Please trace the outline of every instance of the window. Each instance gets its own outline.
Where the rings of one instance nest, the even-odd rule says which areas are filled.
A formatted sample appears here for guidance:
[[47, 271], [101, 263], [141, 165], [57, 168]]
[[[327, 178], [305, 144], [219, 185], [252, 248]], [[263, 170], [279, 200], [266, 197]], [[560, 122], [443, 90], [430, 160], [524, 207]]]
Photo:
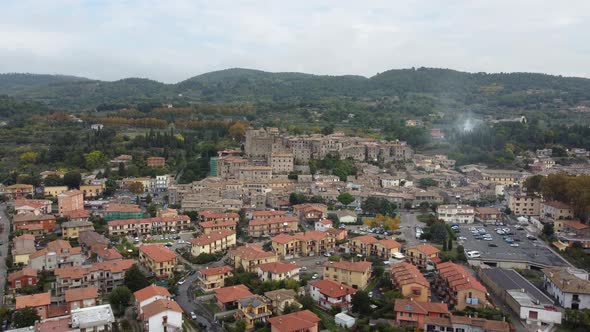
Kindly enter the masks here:
[[538, 317], [538, 312], [536, 311], [529, 311], [529, 318], [532, 319], [537, 319]]

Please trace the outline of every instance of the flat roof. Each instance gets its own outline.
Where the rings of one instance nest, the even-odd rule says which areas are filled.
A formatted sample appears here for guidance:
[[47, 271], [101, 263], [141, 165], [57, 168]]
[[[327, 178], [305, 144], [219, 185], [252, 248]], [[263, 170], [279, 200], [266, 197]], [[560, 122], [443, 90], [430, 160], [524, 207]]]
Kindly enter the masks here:
[[107, 305], [102, 305], [73, 310], [71, 311], [72, 323], [72, 327], [77, 328], [82, 328], [93, 327], [99, 325], [106, 325], [114, 322], [115, 320], [112, 310], [109, 304], [105, 304]]
[[[489, 269], [484, 269], [480, 271], [496, 284], [499, 288], [507, 290], [515, 290], [519, 292], [523, 290], [531, 297], [538, 300], [542, 304], [553, 305], [554, 302], [546, 295], [516, 271], [512, 269], [491, 268]], [[514, 298], [518, 301], [518, 297]]]

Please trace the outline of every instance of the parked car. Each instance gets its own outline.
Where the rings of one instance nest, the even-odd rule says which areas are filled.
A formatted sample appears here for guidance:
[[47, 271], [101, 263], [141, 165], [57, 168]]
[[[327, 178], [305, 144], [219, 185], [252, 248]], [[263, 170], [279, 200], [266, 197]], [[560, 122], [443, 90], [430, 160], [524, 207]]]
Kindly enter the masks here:
[[179, 285], [182, 285], [185, 281], [185, 279], [180, 279], [178, 282]]
[[190, 315], [192, 320], [196, 320], [197, 318], [196, 314], [194, 313], [196, 312], [191, 312]]
[[314, 280], [319, 278], [319, 275], [316, 273], [315, 272], [312, 276], [313, 281]]
[[515, 243], [511, 243], [510, 246], [511, 247], [519, 247], [519, 244]]
[[498, 245], [493, 243], [489, 243], [488, 246], [491, 247], [498, 247]]
[[307, 267], [306, 266], [302, 266], [299, 270], [302, 271], [307, 271]]

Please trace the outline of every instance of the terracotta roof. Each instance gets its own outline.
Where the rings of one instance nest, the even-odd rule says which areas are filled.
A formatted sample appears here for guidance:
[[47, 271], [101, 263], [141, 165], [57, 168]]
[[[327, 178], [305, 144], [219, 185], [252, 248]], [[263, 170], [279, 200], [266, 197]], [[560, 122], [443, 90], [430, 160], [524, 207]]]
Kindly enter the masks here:
[[149, 286], [148, 286], [133, 293], [136, 301], [140, 303], [146, 300], [156, 296], [160, 296], [169, 298], [172, 296], [171, 295], [167, 289], [167, 288], [159, 286], [153, 284]]
[[253, 219], [256, 219], [258, 217], [278, 216], [282, 216], [286, 214], [286, 211], [253, 211], [252, 213]]
[[23, 199], [16, 199], [14, 202], [14, 207], [16, 208], [26, 206], [28, 206], [36, 209], [43, 208], [48, 205], [50, 205], [51, 207], [52, 202], [48, 200], [43, 200]]
[[288, 263], [276, 262], [273, 262], [269, 263], [259, 264], [258, 267], [259, 268], [264, 272], [279, 273], [284, 273], [299, 269], [300, 267], [299, 265]]
[[202, 234], [196, 238], [192, 239], [189, 241], [192, 245], [199, 246], [207, 245], [236, 234], [235, 230], [222, 229], [224, 230], [217, 230], [212, 232], [208, 234]]
[[294, 240], [295, 239], [293, 236], [286, 234], [281, 233], [281, 234], [271, 238], [271, 241], [274, 242], [281, 244], [284, 244]]
[[424, 324], [439, 326], [449, 327], [453, 327], [452, 322], [450, 317], [438, 317], [426, 316], [424, 319]]
[[410, 300], [412, 299], [395, 299], [394, 312], [403, 312], [419, 314], [427, 315], [429, 313], [436, 313], [449, 314], [448, 305], [445, 303], [425, 302]]
[[160, 299], [146, 305], [142, 307], [143, 317], [148, 318], [163, 312], [166, 311], [172, 311], [182, 313], [183, 311], [179, 305], [173, 300]]
[[61, 252], [64, 249], [72, 249], [72, 248], [69, 242], [64, 240], [56, 240], [48, 243], [47, 244], [47, 249], [51, 251], [57, 251]]
[[310, 211], [312, 210], [326, 212], [327, 210], [327, 206], [323, 204], [304, 203], [304, 204], [293, 205], [293, 209], [296, 210]]
[[107, 248], [109, 249], [102, 248], [104, 249], [99, 249], [94, 251], [97, 255], [97, 256], [102, 258], [104, 262], [105, 261], [109, 261], [122, 259], [123, 257], [118, 251], [113, 248]]
[[286, 332], [292, 332], [306, 330], [310, 330], [314, 327], [318, 325], [321, 320], [317, 315], [312, 312], [307, 310], [300, 311], [284, 315], [269, 318], [268, 320], [271, 326], [273, 331]]
[[220, 288], [214, 290], [215, 296], [219, 302], [223, 304], [236, 301], [253, 295], [245, 285], [238, 285]]
[[23, 235], [16, 237], [13, 240], [13, 242], [15, 242], [19, 240], [29, 240], [33, 241], [35, 240], [35, 236], [30, 234], [23, 234]]
[[365, 261], [355, 262], [342, 261], [338, 262], [327, 261], [322, 265], [325, 267], [331, 267], [340, 269], [348, 271], [361, 272], [370, 271], [372, 264], [373, 263]]
[[112, 273], [120, 273], [130, 268], [135, 262], [135, 261], [131, 259], [123, 260], [93, 263], [90, 267], [72, 267], [58, 268], [54, 270], [55, 276], [64, 279], [71, 278], [76, 279], [81, 278], [85, 275], [92, 272], [99, 271], [109, 271]]
[[190, 220], [190, 217], [183, 215], [176, 216], [163, 216], [148, 218], [127, 219], [113, 220], [108, 222], [108, 226], [117, 226], [133, 224], [152, 223], [171, 223], [181, 221], [186, 221]]
[[319, 220], [319, 222], [325, 225], [332, 225], [333, 222], [331, 220], [327, 219], [323, 219]]
[[16, 223], [30, 221], [37, 221], [52, 220], [56, 220], [55, 216], [46, 214], [36, 215], [33, 213], [23, 213], [21, 214], [17, 214], [13, 216], [13, 222]]
[[578, 221], [565, 221], [564, 224], [565, 226], [570, 227], [577, 230], [581, 230], [585, 229], [590, 228], [590, 226], [582, 223]]
[[357, 290], [351, 287], [341, 283], [327, 279], [323, 279], [310, 283], [311, 286], [318, 288], [321, 293], [329, 297], [336, 298], [342, 297], [348, 294], [353, 294], [357, 292]]
[[69, 218], [75, 219], [82, 218], [88, 218], [90, 215], [88, 211], [83, 209], [79, 209], [77, 210], [71, 211], [66, 214]]
[[79, 190], [70, 190], [59, 194], [58, 196], [72, 196], [83, 195], [83, 192]]
[[97, 288], [93, 286], [89, 286], [89, 287], [82, 288], [78, 288], [65, 290], [65, 301], [68, 302], [78, 301], [86, 299], [94, 299], [98, 297], [98, 288]]
[[423, 244], [419, 245], [408, 248], [408, 250], [415, 249], [419, 251], [428, 256], [436, 254], [437, 254], [441, 251], [439, 249], [429, 244]]
[[499, 214], [501, 213], [497, 208], [487, 207], [476, 207], [475, 210], [476, 214]]
[[105, 212], [141, 212], [141, 208], [137, 205], [131, 204], [123, 204], [109, 203], [105, 210]]
[[232, 271], [232, 267], [225, 265], [220, 267], [207, 268], [199, 270], [199, 273], [204, 276], [208, 276], [224, 274]]
[[358, 241], [362, 242], [366, 244], [371, 244], [379, 241], [374, 237], [369, 235], [363, 235], [365, 236], [360, 236], [352, 238], [351, 237], [351, 241]]
[[271, 218], [252, 220], [249, 222], [249, 226], [268, 225], [274, 224], [291, 223], [295, 222], [296, 223], [298, 222], [298, 218], [289, 216], [282, 216], [284, 217]]
[[401, 248], [402, 245], [398, 242], [394, 240], [390, 239], [385, 239], [383, 240], [379, 240], [378, 243], [389, 249]]
[[552, 207], [556, 209], [571, 209], [570, 205], [567, 204], [562, 202], [556, 201], [548, 201], [541, 204]]
[[199, 217], [205, 218], [222, 219], [232, 219], [236, 218], [239, 219], [239, 214], [234, 212], [226, 213], [218, 213], [210, 211], [202, 211], [200, 212], [199, 213]]
[[98, 233], [94, 231], [81, 231], [78, 238], [79, 243], [83, 244], [89, 247], [95, 244], [99, 243], [104, 245], [108, 245], [109, 241], [105, 236]]
[[241, 257], [242, 260], [254, 260], [271, 257], [276, 256], [275, 252], [269, 251], [264, 251], [260, 245], [245, 245], [247, 246], [242, 246], [230, 251], [230, 255]]
[[416, 266], [408, 262], [401, 262], [391, 266], [391, 278], [393, 282], [399, 286], [415, 283], [421, 285], [425, 287], [430, 288], [430, 284]]
[[6, 187], [8, 189], [33, 189], [33, 185], [25, 184], [16, 184]]
[[18, 296], [16, 298], [16, 310], [28, 307], [36, 307], [40, 306], [49, 305], [51, 301], [50, 296], [50, 292], [30, 295]]
[[7, 278], [9, 279], [7, 280], [11, 282], [13, 281], [19, 279], [23, 277], [37, 277], [37, 271], [33, 269], [28, 267], [24, 267], [23, 269], [9, 274]]
[[148, 257], [156, 262], [166, 262], [174, 259], [178, 256], [174, 252], [164, 246], [159, 244], [153, 245], [144, 245], [139, 247], [139, 251], [143, 253]]
[[455, 291], [459, 290], [472, 288], [487, 293], [487, 289], [478, 281], [475, 276], [471, 275], [463, 266], [450, 262], [445, 262], [437, 265], [437, 269], [441, 277], [448, 283], [451, 288], [455, 289]]
[[277, 289], [279, 290], [269, 291], [264, 293], [264, 297], [265, 296], [273, 301], [277, 301], [291, 299], [295, 299], [297, 295], [295, 291], [292, 289]]
[[93, 227], [93, 223], [88, 221], [76, 220], [74, 221], [70, 221], [62, 223], [61, 227], [64, 228], [68, 228], [87, 227]]
[[215, 221], [200, 222], [197, 224], [201, 227], [205, 229], [207, 228], [220, 227], [229, 227], [236, 226], [237, 222], [236, 221], [224, 220], [213, 220]]

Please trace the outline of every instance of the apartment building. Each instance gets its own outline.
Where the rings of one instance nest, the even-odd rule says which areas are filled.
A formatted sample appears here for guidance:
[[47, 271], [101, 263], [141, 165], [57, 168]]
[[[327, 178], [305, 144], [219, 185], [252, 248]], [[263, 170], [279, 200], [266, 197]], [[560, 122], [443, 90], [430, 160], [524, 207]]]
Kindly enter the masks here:
[[309, 283], [309, 293], [316, 303], [325, 309], [331, 310], [334, 307], [338, 307], [346, 310], [350, 310], [352, 306], [351, 301], [353, 295], [358, 291], [350, 286], [328, 279], [324, 279]]
[[139, 314], [143, 314], [143, 308], [147, 305], [161, 299], [169, 300], [173, 298], [172, 297], [167, 288], [153, 284], [148, 286], [137, 291], [133, 293], [135, 300], [135, 305]]
[[224, 251], [235, 247], [236, 243], [236, 231], [228, 229], [224, 229], [222, 230], [213, 231], [209, 233], [205, 233], [189, 241], [191, 244], [191, 253], [193, 256], [197, 256], [201, 254], [212, 254]]
[[98, 289], [94, 286], [90, 286], [88, 287], [78, 288], [67, 290], [66, 289], [64, 298], [68, 309], [68, 311], [84, 308], [93, 307], [98, 304]]
[[334, 250], [336, 239], [330, 234], [325, 232], [311, 231], [301, 233], [297, 233], [293, 235], [283, 234], [279, 234], [271, 239], [273, 249], [280, 257], [285, 258], [311, 256], [317, 256]]
[[50, 303], [51, 305], [50, 292], [30, 295], [16, 296], [15, 301], [15, 309], [17, 310], [24, 309], [29, 307], [35, 309], [40, 318], [44, 319], [48, 318], [48, 312]]
[[139, 247], [139, 263], [146, 268], [158, 278], [165, 278], [171, 275], [173, 272], [177, 262], [177, 257], [176, 253], [162, 245], [144, 245]]
[[396, 325], [401, 327], [418, 329], [425, 325], [426, 318], [444, 318], [451, 314], [446, 303], [439, 303], [415, 301], [411, 299], [396, 299], [394, 305], [394, 310], [396, 314]]
[[437, 264], [441, 261], [439, 257], [440, 251], [439, 249], [429, 244], [423, 244], [421, 245], [413, 246], [408, 248], [406, 252], [406, 256], [409, 261], [413, 264], [420, 268], [425, 268], [429, 265], [433, 264]]
[[430, 298], [430, 284], [415, 265], [405, 262], [401, 262], [396, 264], [391, 265], [390, 275], [394, 287], [398, 289], [405, 298], [410, 298], [419, 302], [428, 302]]
[[233, 265], [235, 269], [242, 267], [246, 271], [256, 273], [258, 265], [266, 263], [274, 262], [278, 261], [278, 255], [271, 251], [264, 251], [260, 245], [247, 245], [245, 246], [241, 246], [229, 251], [229, 259]]
[[441, 205], [437, 207], [437, 218], [444, 221], [445, 223], [454, 224], [465, 224], [474, 222], [475, 212], [474, 208], [470, 206], [460, 205]]
[[271, 168], [273, 174], [288, 174], [294, 170], [294, 157], [292, 153], [272, 153], [269, 158], [269, 164]]
[[23, 234], [23, 235], [13, 238], [13, 248], [11, 252], [13, 257], [13, 264], [19, 264], [28, 265], [30, 255], [36, 252], [35, 241], [35, 236], [30, 234]]
[[472, 275], [462, 266], [451, 262], [437, 264], [438, 275], [433, 287], [443, 301], [448, 304], [456, 310], [462, 310], [467, 307], [480, 308], [484, 308], [488, 306], [487, 295], [487, 289]]
[[272, 168], [267, 166], [244, 166], [239, 168], [237, 174], [238, 172], [238, 180], [247, 182], [258, 181], [267, 181], [271, 180], [272, 176]]
[[571, 309], [590, 309], [590, 275], [587, 271], [579, 269], [558, 267], [552, 267], [543, 269], [544, 277], [544, 289], [558, 304], [564, 308]]
[[52, 201], [48, 200], [19, 199], [15, 200], [13, 205], [14, 207], [15, 214], [24, 214], [31, 213], [35, 215], [51, 214], [52, 210]]
[[308, 310], [303, 310], [287, 314], [269, 318], [268, 320], [270, 324], [272, 332], [299, 332], [303, 331], [310, 332], [319, 332], [319, 322], [322, 320], [315, 314]]
[[365, 235], [351, 238], [348, 244], [348, 249], [351, 254], [353, 254], [378, 257], [382, 259], [388, 259], [393, 257], [400, 252], [401, 244], [394, 240], [385, 239], [381, 240], [369, 235]]
[[95, 286], [102, 294], [109, 293], [115, 287], [123, 285], [125, 272], [136, 262], [133, 260], [123, 260], [95, 263], [88, 266], [59, 268], [54, 270], [54, 274], [56, 278], [54, 290], [55, 289], [56, 296], [64, 295], [65, 290], [84, 287]]
[[141, 211], [140, 207], [134, 204], [123, 204], [109, 203], [104, 210], [103, 215], [106, 221], [116, 220], [135, 219], [140, 219], [144, 217], [144, 213]]
[[58, 201], [58, 211], [59, 215], [64, 216], [68, 216], [70, 212], [74, 212], [75, 211], [84, 209], [84, 196], [82, 191], [78, 190], [70, 190], [65, 192], [64, 192], [57, 195]]
[[211, 211], [201, 211], [199, 214], [199, 218], [201, 223], [204, 222], [234, 222], [236, 223], [240, 221], [240, 217], [238, 213], [233, 212], [223, 213], [218, 213]]
[[16, 184], [9, 186], [5, 187], [4, 194], [8, 199], [12, 199], [13, 200], [23, 198], [31, 198], [34, 194], [34, 189], [33, 185], [25, 184]]
[[262, 281], [279, 281], [289, 279], [299, 280], [299, 274], [300, 266], [295, 264], [290, 263], [274, 262], [266, 263], [257, 265], [257, 273], [259, 277]]
[[112, 220], [108, 222], [108, 232], [112, 235], [140, 235], [150, 234], [153, 232], [163, 233], [178, 232], [189, 229], [191, 224], [190, 217], [186, 215], [176, 215], [178, 216], [158, 217], [135, 219]]
[[562, 202], [556, 201], [547, 201], [541, 203], [540, 206], [541, 211], [540, 215], [542, 219], [549, 218], [554, 220], [569, 219], [574, 218], [573, 210], [570, 205]]
[[94, 227], [92, 222], [86, 221], [68, 221], [61, 224], [62, 231], [62, 235], [64, 239], [77, 239], [80, 233], [86, 231], [94, 231]]
[[165, 158], [161, 157], [148, 157], [146, 160], [146, 166], [149, 167], [164, 167], [165, 165]]
[[23, 213], [21, 214], [17, 214], [13, 216], [13, 226], [15, 232], [23, 231], [23, 232], [35, 235], [41, 235], [54, 232], [56, 228], [56, 220], [55, 216], [48, 214], [41, 214], [37, 215], [33, 213]]
[[324, 264], [323, 278], [340, 282], [355, 289], [364, 289], [368, 284], [371, 274], [372, 263], [367, 261], [355, 262], [339, 261], [341, 262], [326, 261]]
[[476, 207], [475, 210], [475, 220], [479, 222], [486, 223], [493, 223], [498, 222], [503, 220], [503, 215], [501, 211], [496, 208], [490, 207]]
[[304, 203], [306, 204], [293, 205], [293, 209], [294, 213], [298, 216], [300, 221], [303, 222], [313, 223], [327, 217], [327, 206], [323, 204]]
[[245, 322], [246, 327], [246, 331], [253, 330], [256, 324], [265, 324], [270, 316], [272, 316], [272, 312], [270, 302], [267, 298], [259, 295], [253, 295], [253, 296], [238, 300], [237, 302], [238, 306], [237, 309], [236, 318]]
[[540, 216], [540, 207], [541, 199], [539, 196], [515, 192], [517, 193], [506, 192], [507, 200], [507, 204], [512, 213], [518, 216]]
[[[282, 216], [274, 218], [263, 218], [253, 219], [249, 222], [248, 227], [248, 231], [250, 236], [254, 237], [273, 236], [282, 233], [296, 232], [298, 229], [298, 224], [299, 220], [297, 217], [287, 216]], [[270, 212], [276, 212], [274, 211], [267, 211]], [[267, 212], [266, 210], [261, 212]]]
[[220, 288], [225, 287], [225, 279], [233, 276], [232, 269], [230, 266], [225, 265], [220, 267], [207, 268], [203, 269], [197, 271], [197, 284], [200, 289], [204, 292], [208, 292]]
[[29, 256], [29, 266], [38, 271], [51, 271], [59, 268], [70, 267], [81, 267], [85, 259], [81, 252], [81, 247], [76, 247], [72, 248], [69, 242], [62, 240], [57, 240], [48, 243], [46, 247], [37, 251]]

